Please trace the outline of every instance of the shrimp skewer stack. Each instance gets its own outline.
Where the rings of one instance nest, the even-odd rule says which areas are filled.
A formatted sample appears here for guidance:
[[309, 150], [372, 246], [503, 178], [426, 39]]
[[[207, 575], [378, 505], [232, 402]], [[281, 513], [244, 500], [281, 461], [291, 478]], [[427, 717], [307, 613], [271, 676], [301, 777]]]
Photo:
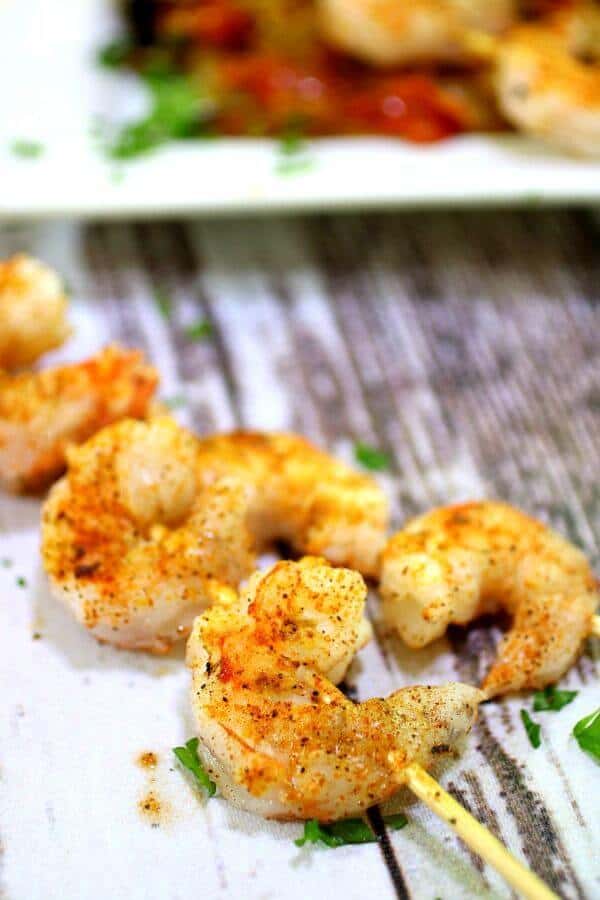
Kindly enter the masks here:
[[356, 572], [331, 568], [323, 559], [305, 558], [298, 563], [282, 562], [250, 579], [247, 591], [238, 598], [234, 591], [222, 591], [220, 601], [196, 620], [187, 648], [187, 660], [192, 672], [192, 702], [203, 761], [228, 801], [263, 817], [287, 820], [313, 818], [325, 822], [366, 812], [367, 808], [392, 796], [405, 784], [526, 897], [535, 900], [558, 900], [535, 875], [522, 866], [500, 843], [426, 773], [439, 754], [454, 750], [469, 732], [484, 694], [475, 688], [458, 683], [437, 687], [415, 686], [399, 690], [387, 698], [353, 704], [335, 686], [368, 634], [362, 619], [366, 590], [363, 580]]

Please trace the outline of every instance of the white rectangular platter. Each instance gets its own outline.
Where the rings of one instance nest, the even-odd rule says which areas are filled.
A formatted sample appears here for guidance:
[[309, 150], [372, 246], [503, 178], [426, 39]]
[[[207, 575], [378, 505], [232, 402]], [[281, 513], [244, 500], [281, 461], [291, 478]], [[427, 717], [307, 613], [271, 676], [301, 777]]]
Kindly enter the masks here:
[[[473, 136], [459, 138], [428, 148], [383, 139], [346, 139], [317, 141], [311, 149], [312, 165], [305, 171], [285, 176], [277, 172], [275, 144], [266, 140], [207, 140], [169, 147], [121, 167], [107, 161], [91, 135], [96, 118], [126, 115], [143, 106], [144, 98], [129, 79], [99, 70], [93, 59], [97, 46], [115, 34], [117, 26], [107, 0], [29, 0], [0, 0], [0, 220], [69, 215], [87, 217], [173, 216], [241, 212], [445, 206], [597, 203], [600, 199], [600, 163], [569, 159], [525, 138]], [[38, 159], [22, 159], [11, 151], [14, 140], [39, 140], [45, 150]]]

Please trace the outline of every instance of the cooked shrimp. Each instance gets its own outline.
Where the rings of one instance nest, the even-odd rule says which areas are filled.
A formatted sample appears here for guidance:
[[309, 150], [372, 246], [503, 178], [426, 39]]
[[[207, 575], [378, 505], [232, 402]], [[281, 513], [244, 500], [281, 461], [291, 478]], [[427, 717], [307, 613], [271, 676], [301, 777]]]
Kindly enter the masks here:
[[464, 625], [477, 617], [504, 609], [512, 618], [512, 623], [498, 650], [497, 658], [482, 686], [488, 696], [530, 688], [541, 688], [558, 680], [573, 663], [589, 630], [598, 599], [595, 579], [583, 554], [558, 534], [509, 505], [500, 502], [482, 501], [437, 509], [413, 520], [390, 540], [383, 554], [381, 588], [385, 618], [410, 647], [420, 648], [444, 634], [449, 624]]
[[354, 651], [362, 644], [361, 625], [366, 589], [362, 578], [354, 571], [332, 568], [322, 560], [313, 558], [281, 563], [253, 577], [240, 600], [229, 594], [196, 620], [188, 644], [188, 664], [192, 670], [192, 701], [203, 760], [223, 795], [241, 808], [268, 818], [333, 820], [357, 814], [394, 794], [402, 782], [402, 769], [414, 761], [429, 767], [439, 754], [450, 750], [470, 730], [482, 693], [462, 683], [436, 687], [418, 686], [397, 691], [387, 699], [373, 699], [355, 705], [332, 684], [342, 676]]
[[553, 19], [516, 28], [500, 45], [497, 60], [497, 90], [500, 107], [511, 123], [521, 130], [544, 139], [554, 146], [582, 156], [600, 157], [600, 10], [592, 3], [583, 3]]
[[61, 280], [53, 270], [31, 257], [21, 254], [0, 263], [0, 367], [8, 370], [29, 365], [45, 352], [62, 344], [70, 332], [66, 319], [67, 301]]
[[81, 442], [105, 425], [126, 416], [144, 417], [157, 384], [157, 373], [145, 363], [140, 352], [110, 347], [85, 362], [51, 369], [38, 373], [25, 373], [12, 376], [0, 373], [0, 483], [12, 491], [38, 490], [46, 486], [64, 470], [68, 444]]
[[510, 26], [515, 18], [516, 0], [418, 0], [408, 3], [397, 0], [317, 0], [322, 37], [334, 46], [365, 62], [380, 66], [406, 65], [435, 62], [468, 62], [473, 56], [468, 37], [473, 32], [498, 33]]
[[234, 475], [247, 485], [249, 526], [259, 549], [275, 539], [286, 540], [302, 553], [321, 555], [337, 565], [348, 565], [366, 575], [377, 574], [380, 552], [383, 548], [388, 517], [388, 505], [385, 495], [373, 478], [358, 473], [298, 436], [291, 434], [265, 434], [250, 432], [234, 432], [204, 439], [199, 443], [200, 463], [205, 479], [225, 474]]
[[165, 653], [174, 642], [188, 635], [194, 617], [209, 604], [221, 585], [236, 584], [252, 570], [253, 560], [246, 523], [245, 489], [237, 480], [224, 478], [204, 486], [198, 472], [197, 440], [169, 417], [159, 417], [147, 423], [125, 420], [101, 430], [88, 443], [68, 449], [68, 473], [51, 490], [42, 514], [42, 557], [54, 594], [73, 611], [77, 619], [98, 638], [124, 648]]

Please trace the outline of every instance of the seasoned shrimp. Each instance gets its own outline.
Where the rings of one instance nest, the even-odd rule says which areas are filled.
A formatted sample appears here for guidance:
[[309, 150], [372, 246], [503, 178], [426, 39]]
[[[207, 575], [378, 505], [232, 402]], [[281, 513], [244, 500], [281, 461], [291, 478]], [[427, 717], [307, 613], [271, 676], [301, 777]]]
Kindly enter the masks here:
[[198, 468], [197, 440], [167, 416], [144, 422], [125, 420], [101, 430], [88, 443], [68, 449], [68, 474], [52, 488], [42, 514], [42, 558], [54, 594], [73, 611], [77, 619], [99, 639], [124, 648], [162, 653], [188, 634], [194, 617], [209, 604], [221, 585], [236, 584], [253, 569], [250, 537], [246, 525], [246, 504], [244, 486], [234, 479], [221, 478], [203, 486]]
[[402, 783], [402, 768], [415, 761], [429, 767], [440, 753], [453, 749], [460, 738], [470, 732], [482, 694], [475, 688], [460, 684], [432, 687], [418, 686], [397, 691], [387, 699], [373, 699], [355, 705], [332, 684], [342, 677], [354, 651], [362, 644], [361, 625], [366, 589], [361, 576], [350, 570], [332, 568], [322, 560], [311, 558], [297, 562], [280, 562], [267, 572], [255, 575], [240, 600], [231, 592], [196, 620], [188, 644], [188, 664], [192, 670], [192, 701], [203, 760], [223, 795], [238, 806], [265, 817], [285, 820], [315, 818], [326, 822], [359, 813], [394, 794]]
[[322, 37], [334, 46], [365, 62], [380, 66], [406, 65], [435, 62], [468, 62], [473, 55], [468, 37], [472, 32], [499, 33], [511, 25], [515, 18], [516, 0], [416, 0], [410, 3], [393, 0], [317, 0]]
[[275, 539], [286, 540], [302, 553], [325, 556], [330, 562], [355, 568], [365, 575], [375, 575], [378, 571], [379, 556], [385, 542], [385, 534], [388, 518], [388, 505], [385, 495], [373, 478], [358, 473], [343, 463], [320, 451], [303, 438], [292, 434], [266, 434], [251, 432], [234, 432], [203, 439], [199, 447], [201, 464], [206, 478], [214, 477], [216, 473], [234, 475], [247, 485], [249, 526], [259, 549]]
[[530, 688], [541, 688], [558, 680], [573, 663], [589, 630], [598, 599], [595, 579], [583, 554], [554, 531], [505, 503], [484, 501], [437, 509], [413, 520], [390, 540], [383, 554], [381, 588], [385, 618], [410, 647], [420, 648], [444, 634], [449, 624], [464, 625], [477, 617], [504, 609], [512, 618], [512, 624], [498, 649], [497, 658], [482, 686], [488, 696]]
[[70, 330], [66, 320], [67, 300], [62, 282], [53, 270], [31, 257], [22, 254], [0, 262], [0, 367], [9, 370], [29, 365], [45, 352], [62, 344], [68, 335]]
[[33, 491], [43, 489], [65, 469], [66, 449], [69, 444], [82, 442], [103, 426], [126, 416], [145, 417], [158, 380], [156, 371], [145, 364], [139, 352], [110, 347], [84, 362], [51, 369], [38, 373], [25, 373], [11, 376], [0, 373], [0, 483], [12, 491]]
[[519, 129], [546, 140], [552, 145], [575, 154], [593, 157], [600, 157], [600, 10], [592, 3], [583, 3], [551, 20], [519, 27], [500, 43], [497, 59], [497, 90], [500, 107], [510, 122]]

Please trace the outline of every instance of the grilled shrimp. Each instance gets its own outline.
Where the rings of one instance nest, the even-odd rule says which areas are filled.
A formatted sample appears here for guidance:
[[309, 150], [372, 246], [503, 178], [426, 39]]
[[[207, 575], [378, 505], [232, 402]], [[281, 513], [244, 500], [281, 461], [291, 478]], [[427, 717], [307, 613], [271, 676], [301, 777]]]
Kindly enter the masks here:
[[600, 157], [600, 10], [592, 3], [581, 3], [548, 21], [520, 26], [509, 34], [499, 45], [496, 80], [499, 105], [509, 121], [519, 129], [546, 140], [554, 146], [578, 155]]
[[499, 502], [483, 501], [437, 509], [413, 520], [390, 540], [383, 554], [381, 588], [385, 618], [411, 648], [420, 648], [444, 634], [449, 624], [464, 625], [477, 617], [504, 609], [513, 620], [499, 648], [495, 662], [482, 686], [488, 696], [531, 688], [541, 688], [558, 680], [572, 664], [591, 629], [591, 620], [598, 601], [595, 579], [583, 554], [558, 534], [509, 505]]
[[11, 491], [30, 491], [44, 488], [65, 469], [66, 449], [69, 444], [82, 442], [103, 426], [126, 416], [144, 417], [158, 381], [156, 371], [145, 364], [139, 352], [110, 347], [84, 362], [51, 369], [38, 373], [25, 373], [14, 375], [0, 374], [0, 482]]
[[289, 541], [299, 552], [324, 556], [332, 563], [351, 566], [366, 575], [377, 575], [380, 553], [384, 545], [388, 514], [387, 499], [373, 478], [356, 472], [297, 435], [278, 433], [233, 432], [204, 439], [200, 442], [199, 453], [205, 478], [214, 477], [216, 473], [234, 475], [247, 485], [249, 526], [259, 549], [275, 539]]
[[365, 62], [380, 66], [407, 65], [436, 62], [468, 62], [473, 55], [468, 37], [472, 32], [499, 33], [511, 25], [515, 17], [516, 0], [419, 0], [409, 3], [396, 0], [317, 0], [322, 37], [335, 47]]
[[332, 568], [322, 560], [311, 558], [295, 562], [282, 562], [252, 578], [245, 593], [238, 599], [232, 591], [196, 620], [188, 642], [187, 659], [192, 671], [192, 702], [203, 761], [225, 797], [242, 808], [265, 817], [286, 820], [316, 818], [325, 822], [357, 814], [394, 794], [402, 782], [402, 769], [412, 761], [430, 766], [439, 753], [451, 749], [470, 729], [483, 694], [473, 687], [456, 683], [438, 687], [416, 686], [398, 691], [386, 699], [372, 699], [355, 705], [332, 684], [342, 676], [354, 651], [362, 644], [361, 623], [366, 588], [358, 572]]
[[52, 488], [42, 514], [42, 558], [54, 594], [73, 611], [77, 619], [99, 639], [124, 648], [162, 653], [189, 632], [194, 617], [211, 602], [213, 594], [221, 585], [236, 584], [253, 569], [250, 537], [246, 525], [246, 503], [243, 485], [234, 479], [219, 478], [204, 486], [198, 468], [197, 440], [169, 417], [158, 417], [147, 423], [125, 420], [104, 429], [83, 445], [68, 449], [68, 474]]
[[22, 253], [0, 263], [0, 367], [9, 370], [29, 365], [45, 352], [62, 344], [68, 335], [70, 330], [66, 321], [67, 301], [63, 285], [55, 272], [40, 262]]

